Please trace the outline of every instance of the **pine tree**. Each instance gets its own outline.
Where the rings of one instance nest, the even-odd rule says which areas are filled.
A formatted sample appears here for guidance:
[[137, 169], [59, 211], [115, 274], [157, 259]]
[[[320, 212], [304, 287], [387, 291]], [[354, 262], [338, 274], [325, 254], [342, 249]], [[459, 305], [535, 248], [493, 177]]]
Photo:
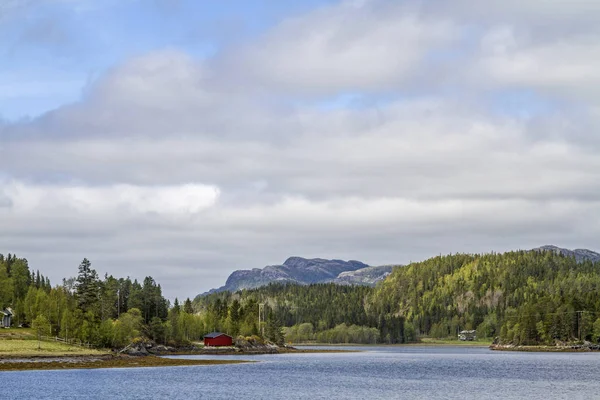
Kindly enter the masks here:
[[191, 300], [188, 298], [187, 298], [184, 303], [184, 307], [183, 308], [185, 313], [192, 314], [194, 313], [194, 311]]
[[265, 329], [265, 335], [267, 339], [274, 343], [278, 345], [284, 345], [284, 335], [282, 327], [280, 323], [276, 318], [273, 312], [269, 311], [266, 322]]
[[89, 311], [94, 311], [99, 301], [100, 287], [100, 283], [97, 272], [91, 268], [91, 262], [85, 257], [79, 266], [79, 271], [75, 287], [76, 287], [77, 305], [85, 314]]

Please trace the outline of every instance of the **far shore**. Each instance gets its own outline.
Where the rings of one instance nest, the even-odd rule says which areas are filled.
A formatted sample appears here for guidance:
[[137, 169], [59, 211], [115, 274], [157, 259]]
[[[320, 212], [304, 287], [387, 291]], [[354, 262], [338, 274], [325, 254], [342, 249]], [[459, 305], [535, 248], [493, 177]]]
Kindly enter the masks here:
[[380, 343], [370, 344], [344, 343], [293, 343], [292, 346], [308, 346], [331, 347], [392, 347], [425, 346], [446, 346], [469, 347], [489, 347], [492, 342], [490, 341], [468, 341], [448, 340], [428, 339], [424, 339], [421, 341], [417, 342], [393, 344]]

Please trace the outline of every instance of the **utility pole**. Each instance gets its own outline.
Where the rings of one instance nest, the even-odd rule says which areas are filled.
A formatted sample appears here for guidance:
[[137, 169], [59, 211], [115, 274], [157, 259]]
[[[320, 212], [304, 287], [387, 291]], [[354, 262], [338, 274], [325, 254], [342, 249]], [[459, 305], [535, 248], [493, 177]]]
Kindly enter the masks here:
[[259, 315], [258, 317], [259, 329], [261, 332], [262, 337], [264, 338], [264, 319], [265, 321], [264, 303], [259, 303]]
[[578, 340], [581, 340], [581, 332], [580, 315], [580, 311], [576, 311], [577, 319], [578, 336]]

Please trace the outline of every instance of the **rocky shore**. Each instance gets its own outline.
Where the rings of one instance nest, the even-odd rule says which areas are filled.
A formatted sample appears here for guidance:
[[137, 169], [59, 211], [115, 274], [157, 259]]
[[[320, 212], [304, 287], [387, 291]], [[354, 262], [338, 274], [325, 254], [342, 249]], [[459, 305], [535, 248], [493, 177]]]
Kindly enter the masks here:
[[492, 350], [505, 351], [541, 352], [587, 352], [600, 351], [600, 345], [587, 342], [582, 343], [584, 344], [571, 344], [558, 342], [553, 346], [544, 345], [536, 346], [524, 346], [509, 344], [493, 344], [488, 347]]
[[280, 346], [270, 342], [266, 342], [255, 336], [245, 338], [239, 337], [234, 340], [234, 345], [230, 346], [210, 347], [199, 344], [193, 344], [175, 347], [162, 345], [149, 341], [133, 343], [122, 350], [118, 353], [132, 356], [167, 355], [240, 355], [275, 354], [295, 352], [304, 352], [290, 346]]

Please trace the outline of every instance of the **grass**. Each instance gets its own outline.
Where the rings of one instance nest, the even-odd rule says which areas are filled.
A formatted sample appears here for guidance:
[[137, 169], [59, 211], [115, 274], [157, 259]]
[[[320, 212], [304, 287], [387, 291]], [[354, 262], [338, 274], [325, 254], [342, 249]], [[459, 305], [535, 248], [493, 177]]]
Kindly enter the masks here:
[[29, 328], [4, 328], [0, 330], [0, 340], [6, 339], [10, 340], [11, 339], [30, 339], [35, 338], [33, 329]]
[[107, 354], [107, 352], [105, 351], [74, 346], [58, 342], [40, 341], [38, 346], [38, 340], [20, 339], [12, 339], [10, 340], [0, 340], [0, 357], [7, 356], [21, 356], [25, 357], [38, 356], [57, 356], [80, 355], [96, 355]]
[[0, 329], [0, 358], [4, 358], [44, 356], [95, 355], [107, 354], [107, 351], [92, 349], [76, 346], [54, 341], [42, 341], [38, 342], [37, 338], [32, 329], [28, 328], [11, 328], [7, 329]]

